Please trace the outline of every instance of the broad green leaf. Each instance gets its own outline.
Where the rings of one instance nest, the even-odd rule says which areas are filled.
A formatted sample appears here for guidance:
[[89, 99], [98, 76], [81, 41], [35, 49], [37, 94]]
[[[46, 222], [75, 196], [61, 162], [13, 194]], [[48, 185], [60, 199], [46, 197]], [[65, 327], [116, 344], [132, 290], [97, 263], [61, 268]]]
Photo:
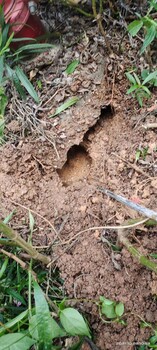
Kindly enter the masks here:
[[37, 94], [33, 86], [23, 71], [20, 67], [16, 67], [16, 73], [20, 81], [30, 95], [35, 101], [35, 102], [39, 103], [39, 99]]
[[90, 332], [88, 327], [82, 316], [78, 311], [70, 307], [65, 309], [60, 312], [60, 320], [62, 325], [68, 334], [73, 336], [77, 335], [81, 335], [88, 336], [90, 339], [91, 337]]
[[124, 304], [122, 302], [118, 302], [120, 303], [117, 303], [115, 307], [115, 311], [117, 316], [120, 317], [123, 315], [124, 311]]
[[[60, 337], [64, 337], [66, 336], [66, 332], [61, 328], [53, 318], [51, 318], [51, 339], [60, 338]], [[35, 315], [31, 317], [29, 324], [29, 331], [32, 337], [37, 340], [39, 339], [38, 332], [37, 323], [37, 319], [36, 315]]]
[[79, 60], [75, 60], [71, 62], [67, 67], [65, 71], [65, 73], [69, 74], [68, 75], [73, 73], [78, 65], [79, 65]]
[[147, 33], [146, 35], [141, 49], [140, 51], [141, 55], [151, 43], [154, 39], [156, 35], [156, 28], [153, 24], [149, 29], [148, 27]]
[[127, 90], [127, 94], [129, 94], [142, 87], [137, 84], [136, 85], [129, 87], [131, 88]]
[[6, 323], [5, 322], [4, 326], [0, 327], [0, 338], [6, 331], [7, 333], [7, 330], [12, 328], [13, 327], [22, 320], [28, 315], [28, 310], [25, 311], [21, 313], [17, 316]]
[[74, 97], [70, 99], [61, 105], [61, 106], [57, 108], [54, 114], [49, 116], [49, 118], [51, 118], [59, 114], [70, 107], [78, 102], [79, 98], [78, 97]]
[[125, 74], [128, 80], [134, 85], [136, 84], [136, 81], [134, 77], [130, 72], [126, 72]]
[[148, 69], [143, 69], [141, 73], [142, 80], [144, 81], [144, 79], [146, 79], [149, 75], [150, 74]]
[[34, 290], [35, 306], [36, 312], [37, 328], [39, 340], [39, 350], [51, 350], [52, 342], [52, 337], [51, 333], [52, 327], [51, 317], [48, 305], [44, 295], [43, 292], [35, 280], [34, 282]]
[[157, 70], [153, 72], [148, 75], [143, 82], [143, 85], [147, 84], [148, 82], [152, 80], [157, 78]]
[[35, 341], [29, 337], [24, 334], [20, 333], [15, 333], [11, 334], [3, 335], [0, 339], [0, 350], [26, 350], [30, 349], [30, 348], [34, 343], [35, 345]]
[[101, 308], [102, 314], [104, 314], [107, 318], [112, 319], [116, 318], [115, 308], [115, 304], [113, 302], [111, 305], [107, 305], [104, 301], [104, 303], [102, 303], [102, 307]]
[[110, 305], [115, 304], [115, 302], [111, 300], [104, 298], [103, 304], [104, 303], [106, 305]]
[[129, 24], [127, 28], [130, 34], [130, 35], [135, 36], [139, 31], [141, 29], [143, 25], [143, 23], [142, 19], [140, 20], [135, 20]]

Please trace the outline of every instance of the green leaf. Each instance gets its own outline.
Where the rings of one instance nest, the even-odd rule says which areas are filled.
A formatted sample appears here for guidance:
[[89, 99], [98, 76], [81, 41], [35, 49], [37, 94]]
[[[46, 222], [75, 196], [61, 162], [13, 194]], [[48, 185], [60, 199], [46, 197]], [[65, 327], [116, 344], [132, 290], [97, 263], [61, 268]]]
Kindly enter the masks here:
[[65, 73], [69, 74], [68, 75], [73, 73], [74, 72], [76, 68], [79, 64], [80, 63], [79, 60], [75, 60], [71, 62], [67, 67], [65, 71]]
[[4, 74], [4, 56], [0, 56], [0, 85], [2, 83], [2, 79]]
[[142, 27], [143, 26], [143, 22], [142, 19], [140, 20], [135, 20], [129, 24], [127, 28], [131, 36], [135, 36], [139, 31]]
[[149, 256], [155, 259], [157, 259], [157, 253], [153, 253], [149, 254]]
[[144, 79], [146, 79], [149, 75], [150, 74], [148, 69], [143, 69], [141, 73], [142, 80], [144, 81]]
[[141, 55], [151, 43], [154, 39], [156, 35], [156, 28], [153, 24], [150, 28], [148, 28], [146, 36], [141, 49], [140, 51]]
[[11, 220], [13, 216], [16, 212], [15, 208], [10, 214], [6, 217], [5, 218], [3, 221], [3, 223], [8, 224], [10, 220]]
[[54, 114], [49, 116], [49, 118], [51, 118], [59, 114], [65, 110], [78, 102], [79, 98], [78, 97], [74, 97], [70, 99], [64, 103], [59, 107], [57, 108]]
[[34, 343], [35, 345], [35, 341], [24, 334], [20, 333], [15, 333], [11, 334], [3, 335], [0, 339], [0, 350], [26, 350], [30, 349], [30, 348]]
[[150, 81], [157, 78], [157, 70], [153, 72], [148, 75], [143, 82], [143, 86], [144, 85]]
[[4, 273], [5, 273], [9, 260], [8, 256], [7, 259], [6, 257], [0, 269], [0, 280], [2, 278]]
[[101, 310], [102, 314], [104, 314], [107, 318], [111, 319], [116, 318], [115, 307], [115, 302], [111, 301], [112, 300], [104, 299], [106, 300], [102, 303]]
[[26, 97], [26, 96], [25, 92], [17, 75], [15, 70], [11, 68], [8, 64], [4, 65], [6, 66], [7, 73], [9, 78], [13, 83], [17, 91], [22, 99], [25, 99]]
[[127, 94], [129, 94], [140, 88], [141, 86], [140, 87], [137, 83], [136, 85], [129, 87], [131, 88], [127, 90]]
[[2, 39], [1, 48], [3, 48], [7, 42], [8, 36], [10, 25], [9, 24], [5, 24], [4, 28], [2, 32]]
[[78, 335], [85, 335], [91, 338], [90, 332], [89, 329], [82, 316], [78, 311], [73, 308], [66, 308], [60, 312], [60, 320], [62, 325], [68, 334], [73, 336]]
[[30, 210], [29, 211], [29, 227], [31, 234], [33, 233], [35, 222], [34, 218]]
[[120, 303], [117, 303], [115, 307], [115, 311], [117, 316], [120, 317], [123, 315], [124, 311], [124, 304], [122, 302], [118, 302]]
[[145, 94], [151, 95], [151, 93], [149, 89], [145, 86], [142, 86], [142, 89], [147, 93]]
[[20, 67], [16, 67], [16, 73], [20, 81], [30, 95], [35, 101], [35, 102], [39, 103], [39, 99], [37, 94], [33, 86], [23, 71]]
[[39, 350], [51, 350], [52, 342], [51, 325], [52, 325], [50, 312], [49, 309], [47, 302], [43, 293], [43, 292], [35, 280], [34, 282], [34, 290], [35, 306], [36, 312], [37, 328], [39, 340]]
[[26, 303], [23, 297], [24, 296], [22, 296], [16, 291], [10, 288], [8, 288], [7, 287], [6, 292], [10, 295], [15, 299], [20, 302], [24, 305], [26, 305]]
[[114, 301], [104, 298], [103, 304], [104, 303], [106, 305], [111, 306], [109, 305], [114, 305], [116, 303]]
[[3, 126], [4, 122], [4, 119], [3, 118], [5, 113], [5, 109], [7, 105], [8, 101], [8, 99], [6, 95], [5, 96], [5, 92], [4, 90], [0, 85], [0, 120], [1, 118], [0, 126]]
[[41, 50], [41, 52], [44, 51], [49, 50], [49, 49], [54, 47], [55, 46], [51, 44], [41, 43], [35, 43], [37, 44], [31, 43], [33, 44], [27, 44], [19, 48], [16, 52], [16, 54], [18, 54], [24, 51], [30, 51], [30, 50], [35, 52], [35, 50]]
[[137, 94], [136, 97], [138, 102], [141, 108], [143, 105], [143, 100], [141, 96], [139, 95], [141, 94]]
[[134, 86], [136, 83], [136, 81], [134, 77], [130, 72], [126, 72], [125, 74], [130, 83], [132, 83]]
[[141, 155], [141, 150], [137, 149], [135, 157], [136, 163], [138, 161]]
[[134, 71], [133, 74], [138, 85], [141, 85], [141, 82], [138, 76]]
[[[60, 338], [60, 337], [64, 337], [66, 336], [66, 332], [61, 328], [53, 318], [51, 318], [51, 339]], [[34, 339], [39, 340], [37, 324], [37, 319], [36, 315], [35, 315], [31, 317], [29, 324], [29, 331], [31, 335]]]
[[6, 323], [5, 322], [4, 326], [0, 327], [0, 336], [1, 338], [2, 334], [6, 333], [8, 329], [11, 329], [13, 327], [22, 320], [28, 315], [28, 310], [25, 311], [21, 313], [17, 316]]

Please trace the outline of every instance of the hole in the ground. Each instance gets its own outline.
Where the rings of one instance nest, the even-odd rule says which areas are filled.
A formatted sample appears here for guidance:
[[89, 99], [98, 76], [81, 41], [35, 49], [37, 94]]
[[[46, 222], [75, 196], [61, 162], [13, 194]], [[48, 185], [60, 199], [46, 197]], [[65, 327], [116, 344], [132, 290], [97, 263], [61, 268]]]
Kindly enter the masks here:
[[105, 120], [113, 117], [114, 113], [114, 109], [112, 105], [105, 105], [101, 107], [101, 112], [98, 119], [97, 120], [87, 131], [84, 135], [83, 140], [83, 142], [88, 141], [89, 141], [89, 136], [92, 135], [102, 127]]
[[67, 154], [67, 160], [66, 162], [61, 169], [57, 169], [57, 172], [64, 186], [67, 186], [81, 179], [86, 177], [89, 173], [92, 160], [88, 153], [83, 146], [79, 145], [73, 145], [69, 150]]

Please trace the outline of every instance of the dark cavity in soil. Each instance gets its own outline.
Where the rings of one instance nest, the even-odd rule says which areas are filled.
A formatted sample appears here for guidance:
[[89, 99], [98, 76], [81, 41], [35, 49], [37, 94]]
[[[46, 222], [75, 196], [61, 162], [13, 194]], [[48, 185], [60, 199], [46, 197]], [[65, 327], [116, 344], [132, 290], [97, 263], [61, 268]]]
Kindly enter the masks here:
[[90, 140], [89, 139], [90, 134], [91, 135], [95, 136], [94, 135], [98, 130], [104, 126], [104, 121], [105, 123], [106, 119], [112, 118], [114, 115], [114, 110], [113, 106], [109, 104], [101, 107], [101, 112], [98, 118], [94, 124], [90, 127], [89, 128], [86, 133], [85, 133], [83, 138], [84, 146], [86, 145], [86, 141]]
[[114, 114], [114, 110], [112, 106], [110, 105], [106, 105], [101, 107], [101, 112], [98, 119], [96, 121], [92, 126], [90, 126], [84, 135], [83, 140], [79, 145], [73, 145], [69, 150], [67, 153], [67, 160], [61, 169], [57, 169], [57, 172], [64, 186], [67, 186], [79, 180], [87, 177], [89, 173], [92, 161], [92, 159], [89, 154], [88, 151], [88, 146], [90, 141], [90, 137], [91, 135], [93, 140], [95, 138], [94, 137], [98, 130], [104, 126], [104, 121], [109, 118], [112, 118]]
[[69, 150], [67, 154], [67, 160], [66, 162], [61, 169], [57, 169], [57, 172], [64, 186], [67, 186], [83, 178], [87, 177], [89, 173], [92, 160], [88, 153], [83, 146], [79, 145], [73, 145]]

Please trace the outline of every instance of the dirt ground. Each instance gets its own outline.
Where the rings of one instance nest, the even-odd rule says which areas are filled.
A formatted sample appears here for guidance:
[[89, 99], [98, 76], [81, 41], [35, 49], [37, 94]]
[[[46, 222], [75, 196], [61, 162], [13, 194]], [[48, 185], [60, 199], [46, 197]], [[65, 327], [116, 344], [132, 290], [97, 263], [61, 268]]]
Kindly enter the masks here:
[[[156, 198], [157, 186], [157, 141], [156, 130], [146, 128], [144, 124], [156, 121], [156, 109], [150, 111], [157, 97], [154, 91], [150, 100], [144, 103], [143, 108], [139, 108], [137, 101], [126, 94], [128, 84], [124, 74], [126, 70], [138, 63], [142, 67], [147, 67], [147, 62], [137, 54], [139, 43], [126, 37], [123, 41], [121, 53], [117, 52], [123, 31], [119, 24], [113, 25], [108, 34], [111, 41], [113, 52], [108, 55], [104, 39], [99, 32], [96, 24], [73, 12], [63, 25], [67, 9], [59, 19], [63, 26], [57, 26], [62, 34], [62, 41], [57, 41], [56, 46], [46, 55], [34, 59], [29, 68], [27, 64], [24, 66], [37, 88], [37, 80], [42, 81], [42, 88], [38, 91], [42, 102], [37, 107], [29, 97], [26, 102], [21, 102], [15, 92], [10, 91], [10, 101], [7, 112], [6, 142], [0, 149], [0, 181], [1, 185], [0, 192], [1, 206], [0, 211], [2, 219], [16, 208], [16, 212], [12, 221], [12, 226], [25, 237], [28, 231], [28, 208], [31, 209], [36, 221], [36, 227], [33, 238], [34, 245], [47, 247], [52, 256], [53, 266], [57, 266], [63, 279], [66, 295], [70, 298], [84, 299], [87, 301], [78, 303], [79, 310], [84, 313], [89, 321], [97, 347], [102, 350], [116, 349], [135, 350], [140, 345], [145, 344], [152, 333], [152, 328], [140, 326], [142, 321], [150, 323], [154, 326], [157, 321], [156, 299], [157, 289], [157, 276], [139, 264], [123, 246], [119, 252], [113, 252], [102, 238], [106, 238], [110, 243], [117, 244], [117, 230], [98, 229], [102, 226], [116, 226], [131, 218], [140, 217], [136, 213], [99, 192], [99, 186], [136, 201], [149, 208], [157, 210]], [[101, 295], [125, 304], [125, 313], [123, 318], [126, 322], [126, 326], [116, 323], [105, 323], [100, 319], [97, 308], [90, 300], [98, 300]], [[157, 251], [156, 229], [141, 228], [130, 232], [130, 241], [146, 255]], [[58, 106], [73, 96], [79, 96], [78, 103], [54, 118], [49, 118]], [[80, 63], [73, 74], [68, 76], [65, 72], [67, 66], [73, 59], [79, 59]], [[146, 158], [141, 157], [136, 163], [136, 150], [148, 147]], [[50, 12], [53, 17], [48, 21], [55, 21], [52, 8]], [[43, 5], [41, 11], [44, 17]], [[42, 250], [46, 253], [46, 248]]]

